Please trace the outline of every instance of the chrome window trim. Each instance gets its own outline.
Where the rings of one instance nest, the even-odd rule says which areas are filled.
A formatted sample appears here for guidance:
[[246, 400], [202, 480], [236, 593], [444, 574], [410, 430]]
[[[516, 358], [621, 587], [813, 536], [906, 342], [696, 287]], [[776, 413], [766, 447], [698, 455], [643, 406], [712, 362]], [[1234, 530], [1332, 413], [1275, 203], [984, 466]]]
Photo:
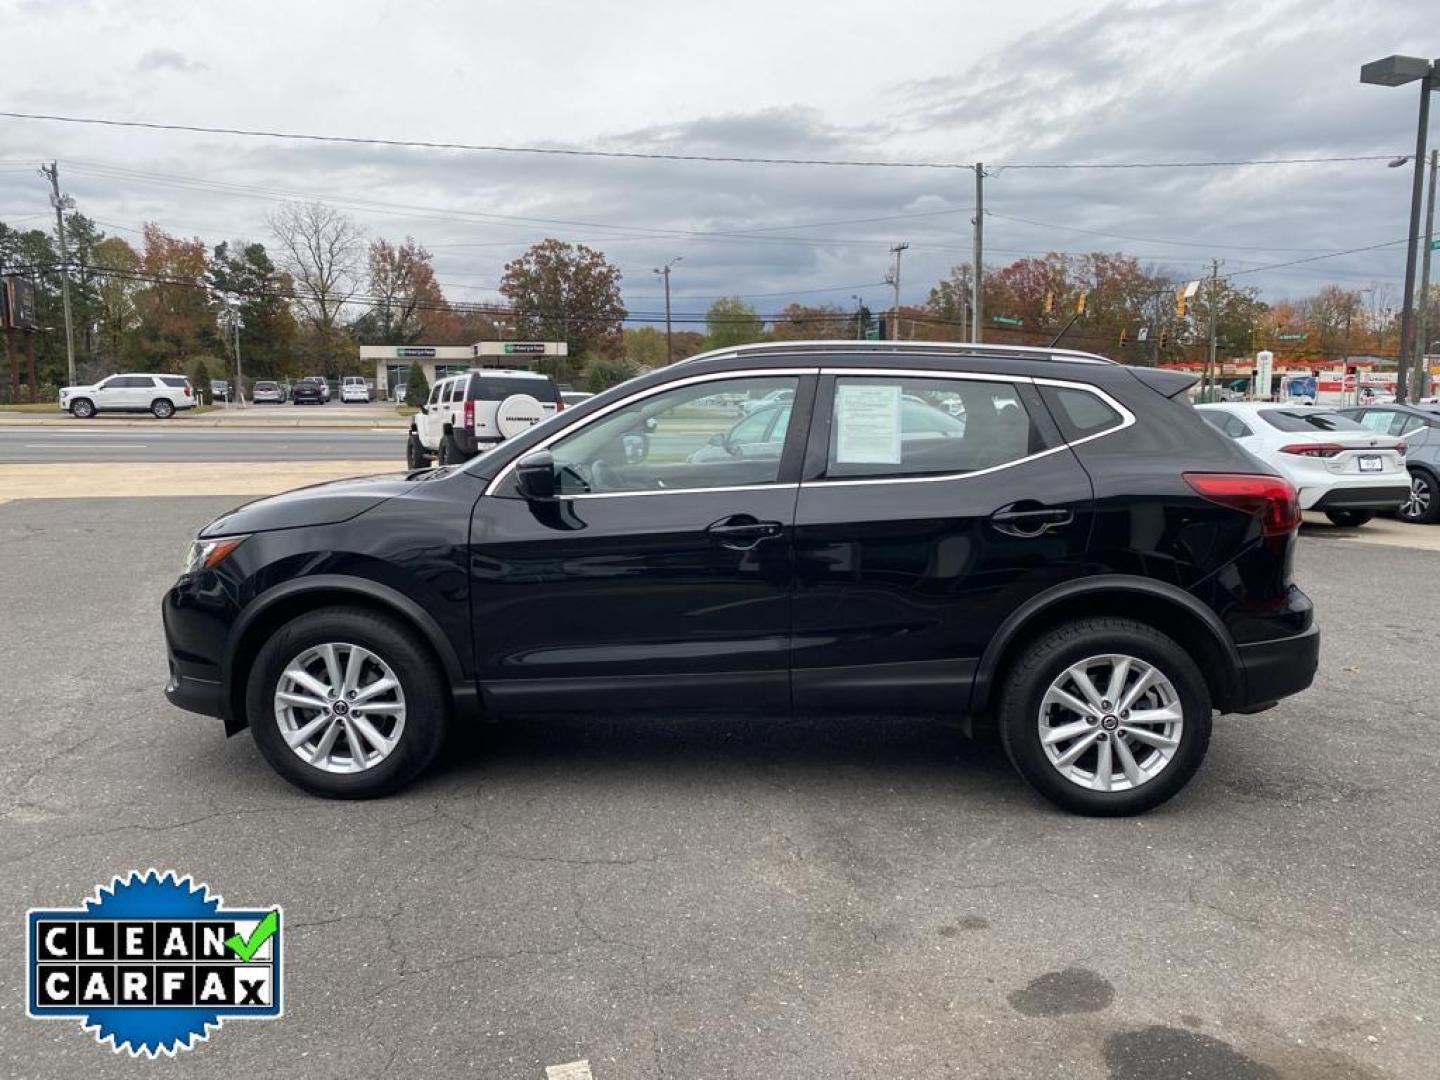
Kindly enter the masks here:
[[[527, 454], [545, 449], [561, 438], [635, 402], [684, 386], [706, 382], [759, 377], [799, 377], [818, 374], [818, 367], [787, 367], [782, 368], [742, 369], [720, 372], [711, 372], [668, 381], [624, 397], [609, 405], [562, 428], [527, 450]], [[576, 493], [562, 498], [588, 498], [641, 495], [694, 493], [715, 490], [754, 490], [767, 487], [794, 487], [798, 485], [771, 483], [717, 488], [692, 488], [630, 492]], [[491, 496], [514, 470], [519, 457], [508, 462], [485, 488], [484, 496]]]
[[[668, 390], [695, 383], [750, 377], [820, 375], [943, 379], [1051, 386], [1088, 392], [1098, 397], [1122, 418], [1119, 423], [1105, 430], [994, 466], [967, 472], [904, 477], [880, 476], [872, 478], [819, 479], [802, 482], [618, 492], [579, 493], [561, 497], [568, 499], [623, 498], [650, 495], [689, 494], [811, 487], [870, 486], [889, 484], [949, 482], [981, 477], [1038, 460], [1128, 428], [1138, 422], [1133, 413], [1107, 392], [1089, 383], [1046, 377], [927, 369], [802, 367], [796, 368], [744, 369], [691, 376], [656, 385], [637, 395], [628, 396], [559, 431], [529, 449], [528, 454], [546, 448], [560, 438], [624, 406]], [[486, 487], [484, 495], [491, 496], [514, 470], [518, 457], [509, 462]]]

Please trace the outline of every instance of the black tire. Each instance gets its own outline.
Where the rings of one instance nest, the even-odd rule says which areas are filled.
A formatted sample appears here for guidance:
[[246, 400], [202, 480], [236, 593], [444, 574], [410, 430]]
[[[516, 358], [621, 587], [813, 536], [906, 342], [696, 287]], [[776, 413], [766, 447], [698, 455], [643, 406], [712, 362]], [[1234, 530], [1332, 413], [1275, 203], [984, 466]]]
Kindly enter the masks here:
[[72, 415], [79, 419], [87, 419], [95, 415], [96, 410], [92, 401], [86, 398], [76, 398], [71, 404], [69, 408]]
[[168, 419], [174, 415], [175, 408], [172, 402], [164, 398], [160, 398], [153, 401], [150, 408], [151, 413], [158, 419]]
[[442, 466], [447, 466], [459, 463], [461, 458], [451, 432], [446, 432], [441, 438], [437, 453], [436, 464]]
[[[252, 735], [263, 756], [284, 779], [308, 793], [327, 798], [364, 799], [386, 796], [407, 785], [431, 764], [444, 741], [448, 725], [449, 690], [441, 668], [425, 642], [412, 629], [391, 618], [365, 609], [333, 607], [307, 613], [282, 626], [261, 648], [252, 667], [246, 691], [246, 710]], [[331, 773], [305, 762], [287, 744], [275, 716], [274, 694], [285, 666], [307, 648], [328, 642], [356, 643], [381, 657], [396, 675], [405, 696], [406, 712], [399, 744], [381, 762], [359, 773]]]
[[430, 456], [425, 451], [423, 446], [419, 441], [417, 432], [412, 428], [408, 434], [406, 455], [407, 467], [412, 470], [429, 467], [431, 461]]
[[[1008, 671], [1002, 683], [998, 718], [1001, 741], [1013, 765], [1035, 790], [1062, 809], [1090, 816], [1123, 816], [1141, 813], [1169, 800], [1185, 786], [1203, 761], [1211, 734], [1211, 698], [1204, 677], [1188, 653], [1173, 640], [1148, 624], [1117, 617], [1096, 617], [1063, 624], [1031, 643]], [[1084, 788], [1064, 777], [1051, 763], [1042, 745], [1039, 728], [1041, 703], [1051, 683], [1069, 667], [1086, 658], [1108, 653], [1132, 656], [1156, 667], [1174, 685], [1184, 720], [1179, 745], [1164, 771], [1134, 789], [1108, 793]]]
[[1434, 474], [1420, 468], [1412, 468], [1410, 472], [1411, 482], [1411, 497], [1397, 509], [1397, 517], [1404, 521], [1420, 524], [1432, 524], [1440, 519], [1440, 486]]
[[1375, 511], [1335, 509], [1325, 511], [1325, 515], [1332, 524], [1343, 527], [1360, 527], [1369, 522], [1375, 515]]

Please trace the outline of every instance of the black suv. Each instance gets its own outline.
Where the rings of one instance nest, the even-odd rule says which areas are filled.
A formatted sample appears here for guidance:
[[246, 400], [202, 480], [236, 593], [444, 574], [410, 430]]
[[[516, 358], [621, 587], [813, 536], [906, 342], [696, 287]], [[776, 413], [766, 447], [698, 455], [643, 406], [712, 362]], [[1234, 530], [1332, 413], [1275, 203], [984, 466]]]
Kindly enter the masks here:
[[924, 714], [995, 729], [1021, 775], [1056, 804], [1091, 815], [1141, 812], [1176, 794], [1203, 760], [1215, 711], [1253, 713], [1310, 685], [1318, 658], [1311, 602], [1290, 580], [1299, 509], [1290, 484], [1205, 424], [1184, 399], [1191, 377], [1050, 348], [816, 342], [744, 347], [710, 354], [655, 371], [552, 417], [464, 465], [319, 485], [245, 505], [203, 528], [164, 606], [172, 703], [224, 719], [227, 734], [249, 725], [262, 752], [285, 778], [316, 795], [364, 798], [396, 790], [432, 762], [450, 725], [544, 711]]

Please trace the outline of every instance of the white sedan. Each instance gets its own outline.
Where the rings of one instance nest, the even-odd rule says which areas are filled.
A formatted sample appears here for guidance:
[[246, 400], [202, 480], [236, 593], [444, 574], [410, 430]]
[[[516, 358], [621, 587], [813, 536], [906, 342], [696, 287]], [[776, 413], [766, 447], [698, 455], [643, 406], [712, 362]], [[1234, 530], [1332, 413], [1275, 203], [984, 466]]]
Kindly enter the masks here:
[[1404, 441], [1368, 430], [1354, 420], [1322, 407], [1261, 402], [1197, 405], [1197, 410], [1207, 422], [1284, 475], [1297, 488], [1301, 508], [1322, 511], [1336, 525], [1359, 526], [1370, 520], [1376, 512], [1394, 510], [1409, 496]]

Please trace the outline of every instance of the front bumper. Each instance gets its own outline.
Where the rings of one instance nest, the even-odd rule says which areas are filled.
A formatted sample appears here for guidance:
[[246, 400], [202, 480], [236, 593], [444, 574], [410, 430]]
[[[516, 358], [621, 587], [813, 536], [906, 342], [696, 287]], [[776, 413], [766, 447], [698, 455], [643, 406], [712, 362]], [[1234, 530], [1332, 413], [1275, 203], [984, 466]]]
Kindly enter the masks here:
[[1313, 624], [1306, 631], [1290, 637], [1237, 646], [1243, 683], [1243, 698], [1232, 711], [1244, 713], [1261, 711], [1281, 699], [1299, 692], [1310, 686], [1318, 667], [1319, 651], [1319, 627]]

